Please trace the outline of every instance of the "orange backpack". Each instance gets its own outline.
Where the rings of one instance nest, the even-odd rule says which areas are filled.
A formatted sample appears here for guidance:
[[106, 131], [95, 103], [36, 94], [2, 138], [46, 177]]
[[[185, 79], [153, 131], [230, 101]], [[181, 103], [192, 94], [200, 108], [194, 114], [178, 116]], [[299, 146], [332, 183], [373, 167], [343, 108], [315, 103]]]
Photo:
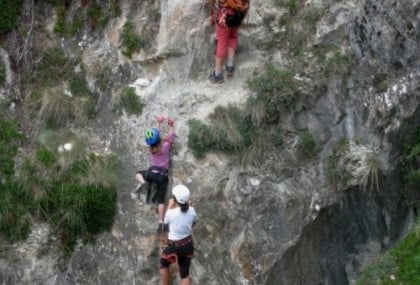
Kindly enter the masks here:
[[225, 8], [222, 9], [226, 14], [225, 22], [228, 27], [236, 27], [240, 26], [242, 22], [246, 15], [249, 8], [249, 1], [247, 0], [225, 0], [224, 3]]

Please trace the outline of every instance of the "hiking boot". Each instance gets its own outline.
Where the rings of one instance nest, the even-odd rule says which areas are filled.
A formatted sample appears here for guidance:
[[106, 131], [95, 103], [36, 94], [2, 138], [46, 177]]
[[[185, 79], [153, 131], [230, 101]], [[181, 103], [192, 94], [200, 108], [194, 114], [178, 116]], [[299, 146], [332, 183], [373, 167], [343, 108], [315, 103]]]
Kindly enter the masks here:
[[219, 84], [224, 83], [224, 78], [222, 73], [218, 75], [215, 74], [215, 70], [213, 70], [210, 75], [209, 77], [210, 83], [215, 84]]
[[230, 66], [226, 65], [227, 77], [233, 77], [235, 69], [234, 66]]

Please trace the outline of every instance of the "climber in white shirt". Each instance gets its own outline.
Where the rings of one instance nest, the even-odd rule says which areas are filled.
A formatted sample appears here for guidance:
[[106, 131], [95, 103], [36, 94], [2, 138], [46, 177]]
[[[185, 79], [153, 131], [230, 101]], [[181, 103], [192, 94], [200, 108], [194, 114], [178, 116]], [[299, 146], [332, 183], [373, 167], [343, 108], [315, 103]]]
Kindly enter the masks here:
[[192, 229], [196, 220], [196, 214], [195, 209], [189, 205], [190, 190], [184, 185], [177, 185], [171, 190], [174, 197], [170, 202], [165, 217], [165, 224], [168, 224], [169, 228], [168, 239], [168, 246], [163, 251], [161, 255], [160, 266], [160, 274], [162, 285], [169, 285], [170, 283], [169, 267], [171, 263], [177, 262], [180, 269], [181, 285], [191, 285], [191, 280], [189, 276], [189, 270], [194, 250], [192, 235]]

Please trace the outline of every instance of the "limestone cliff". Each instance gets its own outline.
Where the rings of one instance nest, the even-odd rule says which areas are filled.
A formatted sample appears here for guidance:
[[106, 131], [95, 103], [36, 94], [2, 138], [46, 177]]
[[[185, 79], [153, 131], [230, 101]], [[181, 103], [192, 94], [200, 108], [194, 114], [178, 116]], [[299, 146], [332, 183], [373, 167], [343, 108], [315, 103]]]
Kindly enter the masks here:
[[[207, 77], [213, 63], [214, 42], [213, 29], [208, 22], [208, 8], [205, 0], [118, 1], [122, 14], [109, 20], [102, 30], [86, 26], [73, 35], [60, 37], [52, 32], [58, 10], [44, 1], [25, 0], [19, 30], [6, 35], [0, 52], [8, 74], [0, 96], [12, 99], [15, 110], [24, 118], [23, 103], [31, 91], [21, 87], [38, 56], [35, 50], [57, 45], [64, 49], [67, 55], [81, 58], [89, 87], [98, 98], [98, 115], [82, 127], [75, 127], [97, 139], [99, 149], [111, 148], [121, 159], [121, 180], [118, 191], [118, 211], [112, 231], [101, 235], [95, 243], [79, 244], [69, 259], [62, 259], [47, 224], [36, 224], [28, 240], [5, 248], [0, 254], [0, 284], [158, 284], [158, 243], [155, 231], [157, 217], [151, 205], [141, 204], [129, 196], [134, 186], [134, 171], [147, 168], [147, 147], [143, 140], [143, 131], [153, 125], [156, 114], [166, 114], [175, 118], [176, 141], [172, 159], [171, 184], [184, 183], [192, 190], [192, 200], [200, 219], [194, 230], [196, 252], [192, 267], [193, 284], [350, 284], [371, 257], [394, 244], [412, 220], [412, 209], [405, 203], [399, 161], [402, 146], [420, 124], [420, 2], [416, 0], [391, 1], [387, 0], [315, 0], [297, 1], [297, 8], [288, 7], [285, 1], [252, 0], [249, 14], [240, 30], [235, 77], [218, 86], [207, 83]], [[283, 144], [264, 156], [258, 163], [244, 164], [234, 155], [218, 152], [209, 153], [202, 159], [196, 159], [188, 147], [189, 119], [196, 118], [205, 122], [216, 106], [232, 104], [242, 107], [252, 93], [246, 84], [247, 79], [258, 77], [269, 63], [279, 69], [291, 70], [300, 87], [294, 106], [279, 114]], [[146, 107], [140, 116], [124, 114], [119, 116], [112, 112], [113, 97], [125, 86], [133, 86]], [[129, 19], [138, 33], [145, 31], [147, 44], [129, 57], [122, 55], [121, 30]], [[298, 155], [299, 133], [309, 131], [318, 147], [316, 153], [309, 160]], [[67, 1], [70, 11], [76, 11], [83, 1]], [[346, 174], [331, 179], [331, 167]], [[379, 162], [375, 170], [368, 161], [372, 156]], [[348, 58], [344, 64], [336, 55]]]

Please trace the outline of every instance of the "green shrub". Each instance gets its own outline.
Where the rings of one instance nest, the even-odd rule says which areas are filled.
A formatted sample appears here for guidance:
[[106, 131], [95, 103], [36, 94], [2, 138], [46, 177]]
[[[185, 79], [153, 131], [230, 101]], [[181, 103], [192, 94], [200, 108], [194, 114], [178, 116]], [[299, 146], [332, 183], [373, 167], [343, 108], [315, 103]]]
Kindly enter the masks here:
[[74, 36], [82, 29], [84, 25], [84, 21], [83, 18], [77, 17], [78, 16], [74, 17], [69, 25], [68, 29], [68, 33], [70, 36]]
[[6, 69], [5, 65], [1, 59], [0, 60], [0, 87], [4, 87], [4, 86], [6, 82]]
[[[31, 213], [44, 218], [53, 225], [61, 240], [66, 250], [71, 250], [79, 237], [90, 239], [102, 231], [109, 230], [112, 225], [116, 209], [116, 190], [115, 186], [118, 180], [118, 162], [115, 156], [94, 154], [90, 151], [86, 140], [67, 130], [49, 130], [42, 132], [37, 142], [38, 147], [33, 157], [27, 157], [23, 162], [19, 172], [19, 179], [15, 179], [14, 172], [14, 160], [17, 150], [17, 145], [23, 137], [18, 131], [15, 123], [0, 118], [0, 235], [8, 240], [13, 241], [25, 239], [30, 231], [31, 222]], [[73, 147], [66, 147], [69, 143]]]
[[88, 86], [86, 79], [80, 74], [71, 74], [69, 80], [69, 88], [73, 96], [84, 97], [82, 96], [89, 97], [93, 97], [93, 95]]
[[35, 155], [38, 161], [41, 162], [42, 165], [46, 167], [51, 167], [56, 162], [56, 158], [54, 153], [50, 151], [45, 148], [42, 148], [37, 150]]
[[140, 49], [144, 47], [145, 43], [145, 42], [140, 36], [135, 33], [134, 26], [131, 22], [127, 21], [124, 25], [123, 27], [122, 36], [122, 54], [128, 57], [132, 57], [130, 56], [135, 52], [139, 51]]
[[[323, 12], [322, 10], [311, 5], [303, 6], [296, 0], [277, 0], [283, 3], [279, 3], [286, 8], [287, 12], [282, 14], [278, 19], [278, 24], [280, 27], [279, 31], [271, 33], [272, 37], [270, 40], [271, 43], [267, 43], [267, 47], [272, 49], [278, 47], [286, 50], [290, 53], [296, 56], [301, 56], [306, 49], [306, 45], [308, 41], [316, 32], [316, 24], [320, 18]], [[269, 28], [272, 25], [268, 25]]]
[[46, 50], [42, 53], [40, 62], [36, 66], [35, 71], [35, 75], [32, 80], [34, 86], [42, 88], [52, 87], [68, 79], [73, 71], [73, 67], [78, 64], [78, 60], [73, 60], [67, 57], [64, 52], [61, 48], [52, 48]]
[[215, 144], [216, 149], [227, 151], [235, 151], [243, 149], [245, 145], [249, 145], [251, 140], [249, 130], [250, 125], [246, 115], [237, 107], [233, 105], [229, 105], [225, 107], [217, 106], [213, 112], [209, 117], [211, 121], [212, 130], [214, 134], [216, 146]]
[[378, 74], [374, 77], [373, 81], [373, 85], [377, 90], [379, 92], [384, 92], [387, 90], [388, 86], [388, 75], [386, 74]]
[[115, 103], [114, 101], [114, 109], [117, 113], [122, 114], [122, 110], [125, 110], [128, 114], [133, 115], [141, 115], [144, 105], [138, 96], [135, 91], [135, 88], [126, 86], [128, 87], [124, 87], [119, 95], [119, 97]]
[[311, 133], [307, 130], [302, 132], [299, 136], [297, 147], [298, 154], [300, 158], [310, 158], [314, 156], [317, 150], [317, 146], [315, 141]]
[[353, 59], [351, 55], [347, 53], [344, 53], [338, 50], [335, 50], [331, 55], [327, 57], [325, 64], [325, 71], [327, 75], [342, 75], [347, 74], [352, 63]]
[[[418, 127], [412, 136], [409, 144], [404, 147], [405, 157], [406, 162], [405, 162], [403, 170], [405, 174], [405, 189], [408, 193], [412, 192], [416, 198], [419, 189], [420, 181], [420, 127]], [[420, 201], [410, 201], [418, 205]], [[413, 196], [410, 193], [409, 196]]]
[[2, 115], [0, 115], [0, 235], [10, 241], [22, 240], [26, 238], [29, 232], [30, 226], [30, 221], [27, 215], [27, 212], [31, 204], [31, 200], [28, 194], [19, 184], [14, 181], [15, 156], [17, 153], [17, 147], [23, 138], [23, 136], [18, 130], [16, 122], [4, 119]]
[[263, 107], [263, 112], [264, 114], [262, 120], [268, 122], [274, 122], [278, 121], [281, 112], [286, 110], [292, 107], [296, 100], [298, 92], [298, 88], [293, 78], [293, 74], [291, 72], [278, 70], [270, 65], [263, 74], [248, 80], [247, 84], [251, 91], [256, 92], [256, 97], [250, 99], [249, 108], [253, 108], [253, 106], [257, 106], [259, 108]]
[[18, 130], [16, 122], [4, 119], [0, 116], [0, 185], [4, 181], [9, 180], [13, 176], [14, 172], [14, 158], [17, 152], [17, 147], [19, 143], [23, 138], [23, 136]]
[[295, 16], [297, 14], [298, 8], [298, 0], [284, 0], [284, 3], [288, 9], [290, 15]]
[[63, 6], [59, 7], [58, 7], [56, 11], [56, 21], [54, 25], [53, 31], [57, 34], [62, 36], [66, 34], [68, 29], [68, 27], [66, 21], [66, 8]]
[[339, 155], [336, 153], [331, 154], [327, 159], [326, 168], [326, 174], [327, 184], [333, 187], [333, 189], [337, 191], [338, 190], [345, 186], [345, 185], [351, 177], [351, 174], [347, 172], [347, 171], [344, 166], [339, 165]]
[[0, 35], [6, 34], [12, 30], [16, 27], [16, 22], [21, 10], [23, 2], [22, 0], [0, 0]]
[[45, 123], [49, 128], [55, 128], [65, 126], [69, 122], [75, 120], [74, 111], [73, 99], [61, 92], [56, 89], [52, 89], [43, 93], [41, 100], [41, 106], [39, 110], [38, 117], [40, 121]]
[[412, 147], [409, 155], [411, 157], [416, 157], [420, 156], [420, 142], [418, 143]]
[[418, 188], [420, 184], [420, 168], [418, 169], [412, 170], [407, 174], [406, 179], [406, 186], [408, 189], [419, 190], [415, 188]]
[[280, 128], [277, 127], [280, 117], [280, 112], [285, 111], [293, 105], [297, 95], [297, 87], [290, 72], [280, 71], [271, 66], [269, 66], [264, 74], [255, 77], [247, 81], [248, 86], [255, 93], [248, 98], [244, 108], [242, 109], [233, 105], [229, 105], [225, 107], [219, 106], [209, 115], [210, 122], [208, 125], [196, 120], [189, 120], [190, 129], [188, 137], [188, 146], [197, 158], [202, 158], [206, 152], [219, 150], [228, 153], [240, 154], [242, 163], [249, 164], [255, 164], [253, 161], [262, 162], [269, 157], [271, 152], [282, 145], [283, 140]]
[[87, 17], [90, 23], [90, 26], [94, 28], [99, 27], [105, 27], [109, 20], [109, 16], [105, 13], [99, 3], [91, 3], [88, 7], [86, 11]]
[[283, 137], [280, 129], [278, 129], [274, 128], [274, 129], [269, 132], [268, 131], [269, 138], [271, 142], [275, 147], [279, 147], [283, 145]]
[[122, 12], [120, 6], [118, 2], [118, 0], [113, 0], [115, 1], [112, 1], [110, 5], [111, 5], [110, 10], [110, 16], [114, 18], [120, 16]]
[[237, 154], [241, 159], [242, 163], [247, 164], [255, 164], [254, 161], [262, 161], [277, 147], [281, 146], [283, 142], [280, 129], [276, 127], [266, 126], [257, 126], [247, 110], [243, 110], [233, 105], [229, 105], [225, 107], [218, 106], [209, 117], [210, 121], [208, 125], [201, 122], [195, 119], [189, 121], [190, 130], [188, 137], [188, 146], [197, 158], [202, 158], [206, 152], [213, 151], [222, 151], [231, 154]]
[[190, 119], [188, 122], [190, 129], [188, 137], [188, 146], [192, 151], [195, 157], [199, 158], [203, 158], [205, 153], [215, 148], [216, 143], [216, 139], [211, 131], [210, 127], [196, 119]]
[[32, 193], [36, 193], [33, 204], [33, 211], [53, 225], [66, 251], [71, 251], [78, 238], [91, 239], [97, 234], [105, 230], [109, 230], [112, 225], [116, 207], [116, 184], [118, 180], [118, 161], [114, 155], [99, 155], [90, 151], [88, 142], [86, 138], [80, 137], [68, 130], [61, 130], [57, 131], [47, 130], [42, 132], [37, 141], [39, 146], [33, 158], [27, 158], [22, 167], [20, 177], [26, 189]]
[[394, 248], [388, 251], [382, 256], [378, 257], [372, 264], [365, 268], [357, 281], [357, 285], [372, 284], [402, 284], [411, 285], [420, 284], [420, 234], [420, 225], [418, 220], [415, 224], [414, 228], [408, 235], [398, 242]]
[[121, 15], [121, 9], [117, 0], [109, 1], [100, 1], [102, 3], [97, 3], [98, 1], [88, 1], [88, 3], [83, 3], [77, 10], [74, 17], [70, 19], [66, 16], [67, 10], [59, 1], [52, 0], [51, 4], [58, 7], [56, 21], [54, 28], [54, 32], [62, 36], [74, 36], [86, 23], [93, 29], [104, 28], [111, 18], [117, 17]]
[[392, 283], [390, 276], [395, 274], [396, 264], [393, 258], [389, 252], [387, 252], [382, 256], [376, 258], [368, 267], [364, 269], [357, 281], [355, 285], [380, 284], [399, 284], [397, 283]]
[[[32, 89], [34, 90], [25, 102], [25, 106], [28, 108], [27, 112], [33, 116], [36, 115], [41, 122], [48, 127], [53, 128], [64, 126], [68, 123], [84, 124], [88, 119], [93, 118], [96, 114], [96, 107], [97, 99], [89, 89], [82, 66], [82, 72], [76, 73], [74, 71], [75, 67], [79, 65], [80, 59], [66, 57], [63, 50], [59, 48], [52, 48], [42, 54], [40, 63], [36, 67], [35, 75], [32, 80]], [[67, 83], [71, 94], [64, 94], [65, 85], [62, 83]]]
[[26, 239], [30, 231], [31, 224], [28, 211], [29, 211], [32, 201], [30, 193], [24, 190], [18, 183], [9, 180], [5, 183], [0, 183], [0, 236], [1, 236], [10, 241], [17, 241]]
[[56, 6], [61, 5], [62, 1], [60, 0], [47, 0], [46, 2], [55, 7]]
[[55, 226], [60, 235], [61, 240], [67, 249], [70, 251], [79, 237], [89, 238], [94, 235], [111, 228], [116, 210], [116, 188], [106, 188], [94, 185], [66, 184], [55, 181], [42, 198], [40, 202], [40, 206], [44, 214], [45, 218]]

